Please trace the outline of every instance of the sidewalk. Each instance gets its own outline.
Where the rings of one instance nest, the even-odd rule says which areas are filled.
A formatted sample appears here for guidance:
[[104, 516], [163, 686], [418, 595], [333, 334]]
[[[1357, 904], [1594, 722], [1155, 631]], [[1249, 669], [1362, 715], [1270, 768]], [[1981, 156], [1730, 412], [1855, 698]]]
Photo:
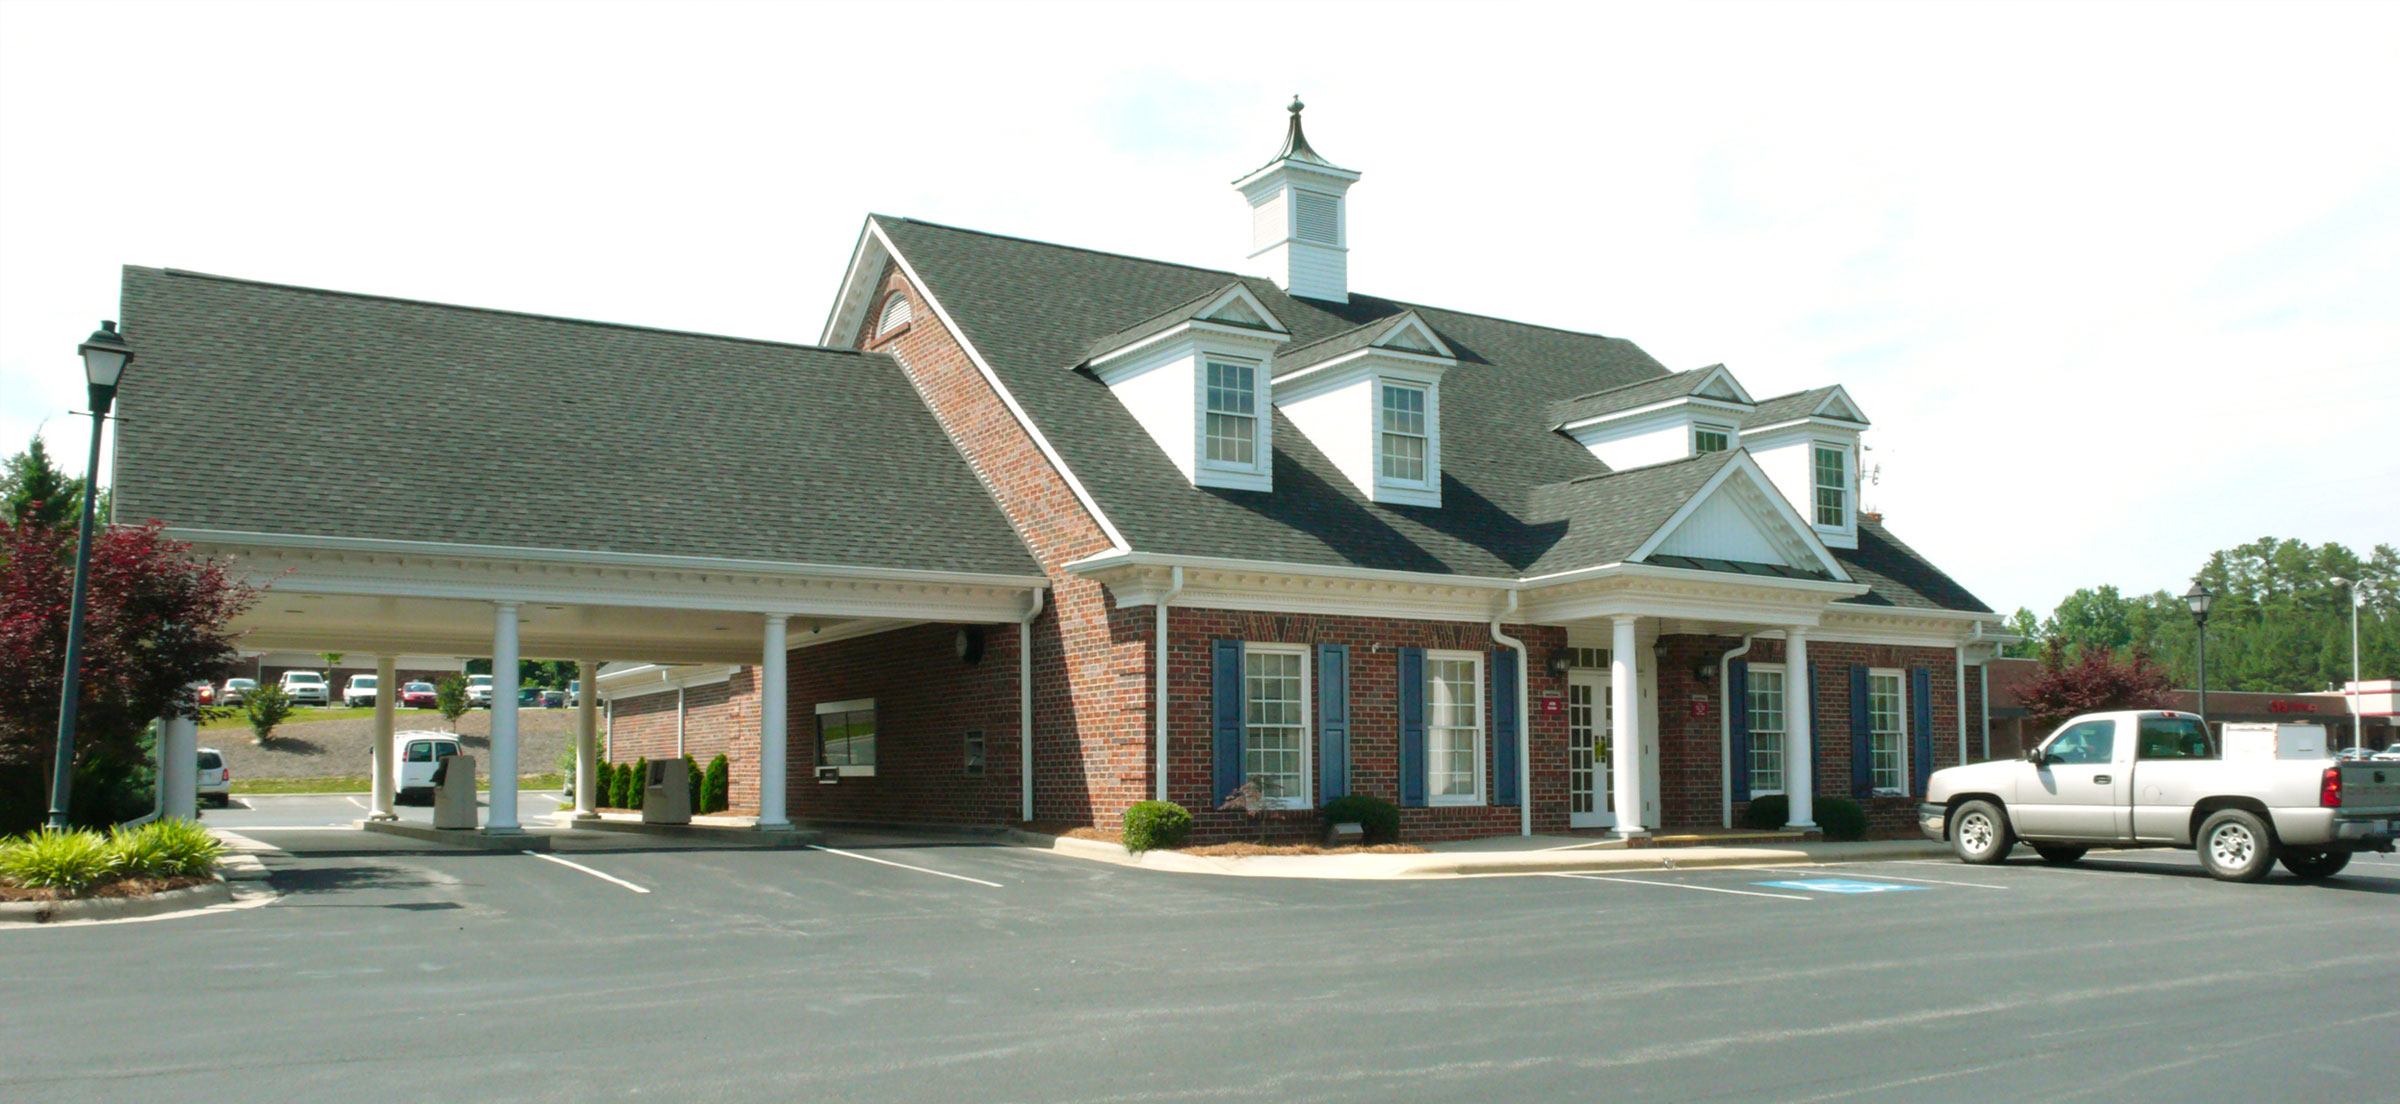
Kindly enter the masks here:
[[1797, 843], [1767, 847], [1708, 846], [1598, 850], [1591, 839], [1578, 837], [1516, 836], [1440, 844], [1423, 853], [1372, 853], [1206, 857], [1165, 850], [1133, 855], [1116, 843], [1011, 831], [1009, 837], [1024, 845], [1071, 857], [1167, 872], [1239, 876], [1338, 879], [1397, 879], [1807, 865], [1862, 861], [1951, 856], [1948, 845], [1926, 840]]

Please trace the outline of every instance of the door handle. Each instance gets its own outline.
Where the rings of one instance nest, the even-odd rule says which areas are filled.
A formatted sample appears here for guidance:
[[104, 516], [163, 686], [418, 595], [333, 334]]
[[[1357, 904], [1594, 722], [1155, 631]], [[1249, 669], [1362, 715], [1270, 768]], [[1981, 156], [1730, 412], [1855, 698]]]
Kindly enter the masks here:
[[2097, 784], [2110, 784], [2112, 780], [2112, 776], [2108, 775], [2096, 775], [2093, 781]]

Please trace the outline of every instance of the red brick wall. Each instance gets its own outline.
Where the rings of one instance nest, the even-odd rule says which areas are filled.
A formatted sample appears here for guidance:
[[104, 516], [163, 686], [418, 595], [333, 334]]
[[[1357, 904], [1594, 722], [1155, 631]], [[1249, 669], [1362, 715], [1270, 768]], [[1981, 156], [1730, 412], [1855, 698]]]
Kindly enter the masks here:
[[[1670, 637], [1670, 658], [1660, 673], [1661, 727], [1661, 787], [1672, 797], [1661, 809], [1668, 828], [1716, 827], [1721, 824], [1723, 767], [1720, 720], [1725, 698], [1719, 686], [1702, 687], [1692, 676], [1695, 661], [1709, 662], [1740, 643], [1737, 637]], [[1922, 667], [1929, 671], [1932, 693], [1932, 735], [1934, 770], [1959, 764], [1959, 725], [1956, 657], [1953, 649], [1808, 641], [1815, 695], [1816, 797], [1852, 797], [1852, 740], [1849, 666], [1902, 669]], [[1880, 833], [1914, 832], [1914, 793], [1903, 797], [1869, 797], [1860, 802], [1872, 829]], [[1783, 646], [1780, 640], [1759, 639], [1743, 659], [1753, 664], [1783, 664]], [[1710, 701], [1709, 717], [1691, 717], [1688, 701], [1697, 694]], [[1969, 759], [1980, 756], [1980, 742], [1973, 727], [1978, 719], [1970, 713]], [[1789, 694], [1789, 708], [1798, 709], [1804, 697], [1795, 690]], [[1903, 723], [1914, 725], [1913, 696]], [[1912, 742], [1909, 787], [1914, 788], [1914, 754]], [[1737, 802], [1733, 810], [1737, 822], [1747, 802]], [[1968, 668], [1970, 692], [1976, 672]]]
[[[1242, 813], [1215, 811], [1212, 716], [1213, 642], [1223, 638], [1255, 643], [1340, 644], [1349, 646], [1351, 792], [1399, 801], [1398, 647], [1474, 651], [1486, 655], [1486, 793], [1490, 793], [1492, 764], [1490, 653], [1504, 649], [1491, 639], [1488, 623], [1423, 621], [1170, 607], [1170, 795], [1194, 814], [1197, 840], [1243, 838], [1254, 830]], [[1544, 693], [1565, 694], [1564, 681], [1548, 675], [1545, 658], [1566, 640], [1563, 628], [1510, 624], [1504, 631], [1524, 641], [1529, 651], [1534, 825], [1537, 833], [1566, 829], [1566, 716], [1538, 711]], [[1513, 834], [1520, 829], [1518, 806], [1403, 808], [1403, 838], [1419, 842]], [[1313, 836], [1322, 830], [1321, 818], [1311, 809], [1269, 814], [1270, 836]], [[1310, 714], [1313, 733], [1318, 687], [1312, 665]]]
[[[703, 769], [718, 754], [728, 755], [729, 811], [755, 812], [757, 800], [757, 700], [754, 668], [738, 668], [728, 681], [688, 687], [682, 691], [684, 753]], [[654, 760], [676, 756], [678, 693], [673, 690], [617, 699], [609, 706], [607, 756], [610, 762], [630, 763], [643, 758]]]
[[[929, 624], [798, 650], [790, 656], [788, 697], [790, 746], [787, 810], [795, 821], [992, 825], [1017, 820], [1019, 796], [1018, 640], [1016, 626], [983, 626], [985, 649], [979, 661], [969, 666], [955, 652], [956, 624]], [[816, 782], [816, 703], [871, 699], [876, 703], [876, 774], [848, 777], [830, 785]], [[965, 773], [964, 736], [973, 729], [985, 733], [985, 769], [979, 777]]]
[[1063, 571], [1063, 564], [1110, 548], [1109, 539], [926, 302], [895, 266], [889, 266], [867, 315], [870, 330], [890, 295], [910, 296], [914, 321], [892, 336], [862, 332], [858, 347], [893, 355], [1052, 580], [1049, 604], [1034, 626], [1036, 819], [1115, 826], [1125, 806], [1148, 797], [1152, 781], [1146, 754], [1152, 680], [1146, 678], [1149, 610], [1113, 611], [1103, 586]]

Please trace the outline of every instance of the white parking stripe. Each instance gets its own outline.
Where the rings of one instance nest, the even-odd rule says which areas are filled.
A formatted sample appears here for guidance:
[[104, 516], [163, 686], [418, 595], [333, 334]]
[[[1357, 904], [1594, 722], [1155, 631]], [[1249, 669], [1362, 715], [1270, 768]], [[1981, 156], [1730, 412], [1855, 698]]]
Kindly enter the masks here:
[[2009, 887], [1977, 883], [1973, 883], [1862, 872], [1847, 868], [1852, 864], [1825, 864], [1829, 866], [1844, 866], [1846, 875], [1856, 877], [1885, 880], [1893, 880], [1953, 886], [2005, 890]]
[[652, 891], [646, 888], [572, 861], [527, 849], [524, 854], [571, 868], [612, 883], [637, 893], [646, 894]]
[[1618, 877], [1565, 873], [1550, 873], [1552, 877], [1678, 888], [1730, 894], [1804, 901], [1814, 899], [1806, 896], [1719, 888], [1681, 883], [1661, 882]]
[[356, 797], [352, 797], [345, 795], [345, 800], [360, 809], [365, 810], [369, 808], [364, 802], [359, 801]]
[[819, 845], [809, 845], [809, 849], [861, 860], [968, 882], [994, 888], [1006, 888], [1002, 884], [975, 878], [883, 859]]

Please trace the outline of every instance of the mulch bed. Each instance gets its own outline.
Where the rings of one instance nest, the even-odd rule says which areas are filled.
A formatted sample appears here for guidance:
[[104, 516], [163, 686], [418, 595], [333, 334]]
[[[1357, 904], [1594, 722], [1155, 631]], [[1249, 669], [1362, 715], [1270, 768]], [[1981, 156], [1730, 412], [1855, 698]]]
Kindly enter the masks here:
[[76, 898], [126, 898], [141, 897], [206, 883], [212, 880], [209, 876], [182, 876], [167, 878], [137, 876], [111, 879], [93, 885], [81, 894], [71, 894], [52, 887], [20, 887], [0, 882], [0, 901], [46, 901]]
[[1230, 857], [1294, 855], [1391, 854], [1427, 854], [1426, 848], [1408, 844], [1352, 845], [1330, 848], [1310, 843], [1268, 843], [1235, 842], [1175, 849], [1180, 853], [1205, 857]]

